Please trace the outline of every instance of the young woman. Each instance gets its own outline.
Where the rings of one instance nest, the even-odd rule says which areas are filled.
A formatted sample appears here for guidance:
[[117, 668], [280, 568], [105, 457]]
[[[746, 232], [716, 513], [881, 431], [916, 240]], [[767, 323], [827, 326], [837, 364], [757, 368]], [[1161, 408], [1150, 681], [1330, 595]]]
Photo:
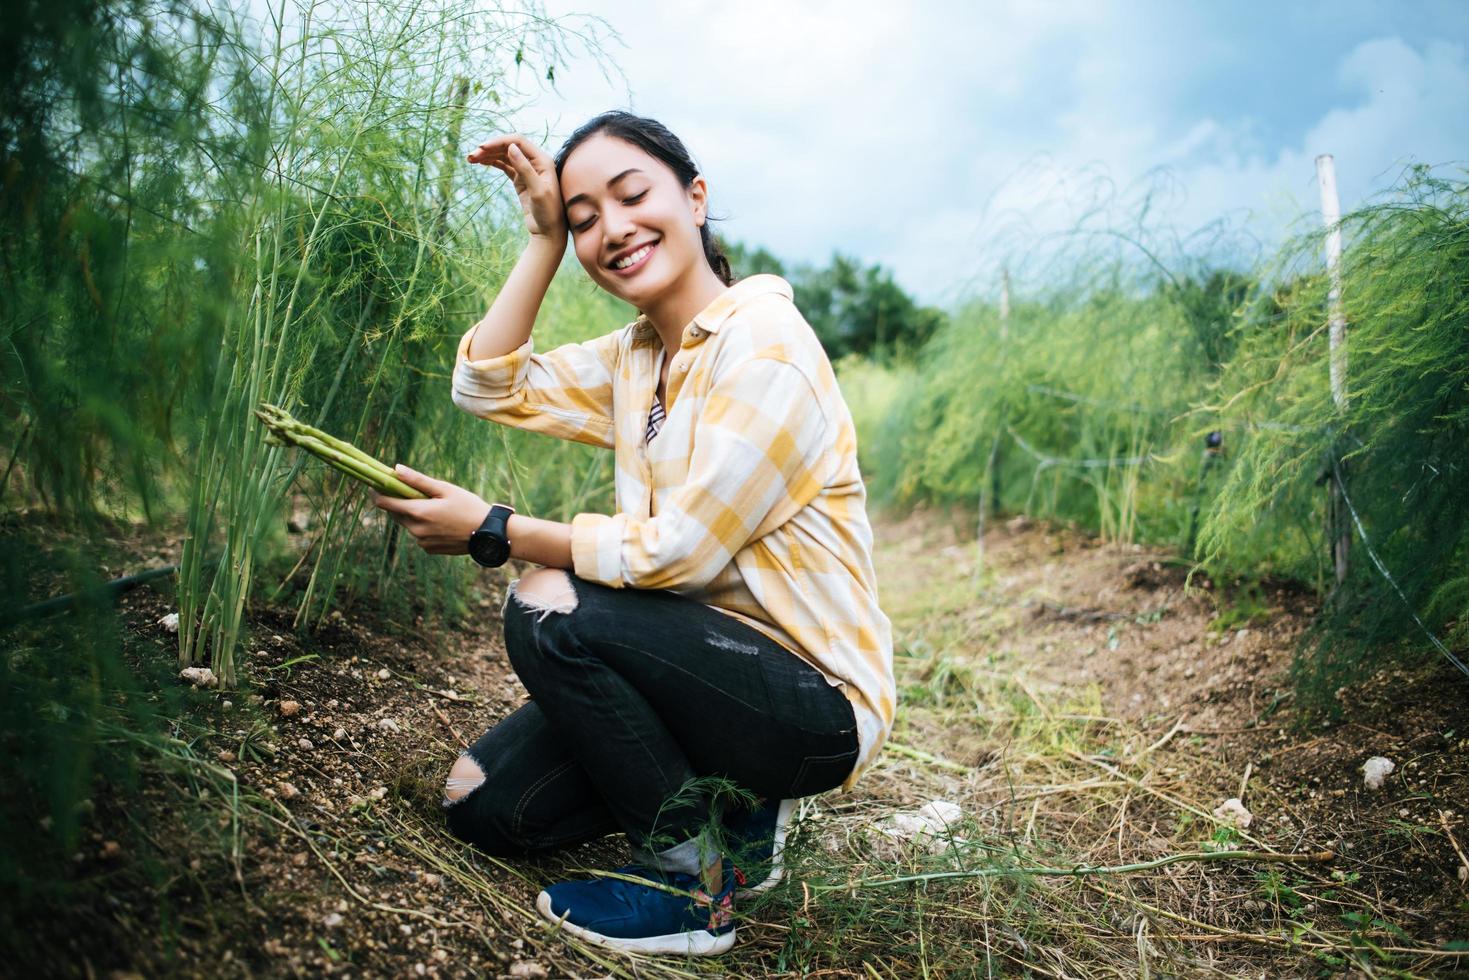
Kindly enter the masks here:
[[[490, 139], [467, 157], [511, 177], [525, 215], [530, 242], [486, 315], [459, 343], [452, 398], [462, 409], [496, 422], [615, 450], [616, 515], [581, 513], [569, 524], [537, 519], [400, 466], [402, 479], [429, 494], [428, 500], [374, 499], [432, 553], [468, 554], [491, 567], [512, 556], [540, 566], [511, 585], [503, 615], [507, 655], [532, 699], [478, 740], [451, 768], [444, 796], [449, 825], [460, 838], [498, 855], [535, 853], [623, 831], [638, 863], [609, 876], [554, 884], [538, 896], [541, 913], [588, 940], [632, 951], [711, 954], [734, 944], [733, 900], [774, 882], [792, 799], [854, 784], [889, 732], [894, 713], [890, 623], [878, 605], [854, 428], [827, 358], [782, 278], [760, 274], [735, 283], [707, 223], [708, 186], [679, 140], [654, 120], [611, 111], [578, 128], [554, 159], [518, 134]], [[592, 281], [640, 311], [638, 320], [595, 340], [535, 353], [531, 328], [569, 240]], [[722, 777], [763, 800], [755, 811], [725, 806], [704, 777]]]

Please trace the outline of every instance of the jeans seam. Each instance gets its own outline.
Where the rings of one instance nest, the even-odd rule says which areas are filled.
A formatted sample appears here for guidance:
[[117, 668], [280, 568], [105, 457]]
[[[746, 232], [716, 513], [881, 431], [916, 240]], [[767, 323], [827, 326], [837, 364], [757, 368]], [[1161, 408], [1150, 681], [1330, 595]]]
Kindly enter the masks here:
[[[653, 768], [667, 784], [668, 780], [668, 770], [663, 761], [642, 736], [637, 725], [630, 724], [620, 710], [619, 699], [609, 697], [606, 690], [594, 671], [587, 674], [597, 691], [598, 695], [604, 703], [611, 705], [617, 713], [617, 718], [626, 730], [632, 733]], [[535, 621], [532, 625], [532, 634], [538, 655], [544, 659], [545, 652], [541, 642], [541, 624]], [[603, 667], [610, 671], [614, 669], [599, 658], [591, 658], [600, 662]], [[624, 683], [636, 691], [631, 682], [623, 678]], [[675, 786], [674, 793], [679, 788]]]
[[517, 837], [524, 837], [523, 830], [523, 817], [524, 811], [532, 797], [542, 789], [552, 780], [571, 768], [575, 764], [574, 760], [568, 760], [542, 776], [523, 793], [512, 814], [512, 828]]
[[854, 764], [861, 748], [837, 753], [824, 755], [805, 755], [792, 783], [792, 789], [801, 785], [812, 765], [827, 762], [838, 761], [849, 757]]
[[650, 651], [611, 640], [602, 640], [606, 645], [632, 651], [653, 660], [666, 668], [679, 673], [697, 682], [702, 686], [726, 696], [754, 712], [764, 716], [770, 716], [768, 711], [743, 699], [736, 694], [717, 685], [696, 673], [685, 668], [681, 665], [667, 660]]

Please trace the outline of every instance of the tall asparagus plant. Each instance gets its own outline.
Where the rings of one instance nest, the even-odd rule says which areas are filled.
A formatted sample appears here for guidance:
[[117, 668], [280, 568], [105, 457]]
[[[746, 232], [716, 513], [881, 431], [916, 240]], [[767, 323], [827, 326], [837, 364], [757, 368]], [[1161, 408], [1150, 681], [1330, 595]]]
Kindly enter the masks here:
[[[214, 407], [199, 446], [180, 581], [180, 662], [197, 663], [208, 653], [222, 683], [233, 686], [247, 603], [286, 494], [302, 470], [266, 437], [252, 411], [264, 401], [305, 416], [386, 459], [404, 458], [412, 419], [394, 419], [422, 381], [425, 346], [440, 347], [442, 325], [463, 323], [464, 311], [445, 312], [456, 300], [465, 312], [481, 304], [493, 270], [482, 258], [494, 236], [494, 209], [485, 198], [456, 202], [439, 156], [476, 98], [476, 127], [505, 127], [495, 108], [505, 65], [528, 49], [556, 59], [556, 26], [531, 6], [509, 11], [430, 0], [359, 5], [313, 4], [272, 9], [269, 58], [271, 140], [256, 191], [246, 204], [245, 243], [254, 260], [238, 284], [238, 310], [218, 353]], [[486, 213], [466, 242], [457, 241], [451, 219], [455, 202]], [[339, 485], [332, 511], [360, 509], [365, 495]], [[339, 557], [343, 540], [322, 541], [317, 561]], [[445, 83], [455, 77], [477, 79], [476, 91]], [[333, 519], [335, 526], [354, 534], [361, 522]], [[205, 551], [220, 551], [213, 572], [205, 565]]]

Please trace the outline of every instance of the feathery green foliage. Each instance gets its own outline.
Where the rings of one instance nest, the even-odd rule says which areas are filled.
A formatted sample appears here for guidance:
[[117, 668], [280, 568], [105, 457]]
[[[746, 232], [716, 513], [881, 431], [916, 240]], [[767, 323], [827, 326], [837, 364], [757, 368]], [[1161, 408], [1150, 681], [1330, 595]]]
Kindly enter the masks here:
[[[240, 641], [245, 604], [263, 563], [283, 550], [270, 544], [291, 487], [299, 487], [320, 517], [314, 556], [296, 600], [298, 628], [321, 621], [335, 604], [376, 588], [396, 614], [408, 607], [459, 615], [471, 568], [400, 545], [399, 528], [369, 510], [366, 495], [352, 483], [287, 466], [278, 447], [266, 444], [250, 413], [260, 400], [274, 403], [388, 462], [412, 459], [417, 469], [490, 495], [509, 492], [510, 460], [486, 446], [488, 427], [455, 408], [448, 398], [448, 373], [459, 337], [488, 307], [488, 293], [518, 251], [513, 214], [496, 199], [497, 182], [463, 164], [459, 146], [467, 124], [477, 132], [497, 128], [512, 57], [532, 40], [556, 53], [555, 26], [527, 13], [408, 1], [375, 4], [366, 17], [358, 7], [300, 7], [297, 20], [279, 23], [268, 50], [267, 156], [252, 194], [238, 203], [245, 216], [242, 248], [255, 260], [238, 285], [240, 300], [225, 334], [211, 420], [199, 443], [184, 567], [180, 576], [181, 662], [197, 662], [206, 652], [225, 685], [236, 682], [231, 658]], [[203, 572], [203, 554], [222, 547], [221, 560], [213, 575]], [[568, 482], [597, 485], [584, 463]]]
[[[1348, 408], [1337, 410], [1328, 385], [1327, 309], [1319, 227], [1301, 234], [1253, 272], [1200, 268], [1181, 274], [1165, 269], [1147, 243], [1131, 239], [1150, 262], [1145, 269], [1102, 252], [1067, 257], [1075, 273], [1038, 291], [1016, 302], [1005, 320], [994, 303], [974, 300], [934, 335], [912, 369], [843, 361], [841, 380], [856, 413], [868, 485], [879, 502], [977, 502], [1081, 524], [1112, 540], [1197, 544], [1197, 555], [1219, 578], [1293, 577], [1332, 597], [1299, 666], [1303, 690], [1325, 704], [1337, 687], [1393, 652], [1433, 650], [1423, 627], [1462, 644], [1469, 605], [1469, 471], [1464, 458], [1469, 411], [1469, 186], [1419, 167], [1384, 200], [1347, 216], [1343, 290], [1348, 331]], [[1348, 582], [1331, 593], [1327, 495], [1321, 480], [1338, 459], [1346, 494], [1391, 583], [1357, 539]], [[1210, 431], [1222, 437], [1222, 455], [1201, 455]], [[1356, 523], [1347, 512], [1338, 531], [1356, 536]]]
[[[209, 410], [210, 372], [238, 270], [239, 214], [226, 206], [246, 186], [263, 110], [253, 56], [228, 20], [184, 2], [31, 0], [10, 6], [0, 48], [0, 409], [5, 521], [0, 577], [8, 605], [79, 591], [121, 572], [114, 518], [165, 520], [181, 510], [188, 434]], [[16, 904], [63, 899], [67, 884], [54, 870], [76, 853], [95, 780], [126, 786], [132, 772], [132, 751], [102, 736], [103, 724], [120, 718], [138, 730], [155, 726], [155, 714], [174, 698], [155, 705], [122, 657], [123, 630], [108, 601], [86, 600], [62, 617], [7, 628], [0, 640], [0, 749], [10, 761], [0, 819], [0, 887]]]
[[[1427, 639], [1413, 617], [1462, 646], [1469, 623], [1469, 408], [1469, 182], [1439, 177], [1420, 167], [1411, 172], [1397, 200], [1358, 211], [1344, 218], [1343, 307], [1348, 322], [1346, 411], [1334, 405], [1327, 377], [1326, 278], [1310, 270], [1320, 238], [1305, 237], [1283, 250], [1272, 279], [1288, 285], [1257, 299], [1238, 336], [1239, 348], [1211, 393], [1222, 418], [1250, 431], [1201, 528], [1201, 547], [1209, 560], [1237, 560], [1237, 542], [1256, 540], [1261, 530], [1308, 523], [1313, 530], [1321, 527], [1322, 477], [1338, 458], [1346, 497], [1393, 583], [1379, 571], [1358, 535], [1350, 512], [1342, 516], [1353, 539], [1349, 578], [1334, 594], [1299, 666], [1304, 687], [1325, 704], [1337, 688], [1395, 649], [1429, 650]], [[1324, 534], [1296, 535], [1256, 548], [1282, 569], [1305, 579], [1326, 562]]]
[[[390, 461], [412, 460], [419, 469], [547, 516], [610, 506], [610, 455], [507, 437], [449, 402], [449, 375], [458, 339], [484, 312], [519, 246], [520, 213], [502, 178], [463, 163], [460, 140], [503, 129], [519, 95], [512, 83], [515, 64], [553, 65], [565, 58], [567, 35], [532, 2], [509, 8], [434, 2], [347, 4], [271, 2], [264, 24], [228, 5], [162, 0], [27, 0], [11, 13], [0, 46], [0, 421], [6, 529], [0, 580], [15, 606], [84, 588], [131, 569], [116, 545], [138, 518], [156, 522], [159, 540], [184, 531], [179, 634], [184, 662], [207, 659], [226, 683], [239, 682], [232, 653], [245, 639], [246, 609], [277, 581], [276, 599], [298, 605], [304, 629], [335, 607], [377, 590], [385, 608], [447, 617], [463, 609], [471, 568], [402, 543], [352, 480], [303, 464], [265, 441], [251, 410], [270, 400]], [[0, 854], [0, 885], [15, 896], [46, 886], [46, 865], [70, 858], [92, 781], [126, 782], [133, 749], [101, 734], [107, 724], [155, 728], [157, 677], [139, 689], [110, 603], [87, 603], [58, 618], [7, 628], [0, 653], [0, 748], [16, 760], [0, 822], [7, 841], [36, 841], [36, 820], [51, 828], [42, 847]], [[541, 346], [613, 330], [631, 317], [575, 280], [558, 282], [545, 309], [558, 323], [537, 335]], [[290, 504], [314, 510], [308, 564], [294, 577], [283, 531]], [[597, 36], [574, 36], [596, 54]]]

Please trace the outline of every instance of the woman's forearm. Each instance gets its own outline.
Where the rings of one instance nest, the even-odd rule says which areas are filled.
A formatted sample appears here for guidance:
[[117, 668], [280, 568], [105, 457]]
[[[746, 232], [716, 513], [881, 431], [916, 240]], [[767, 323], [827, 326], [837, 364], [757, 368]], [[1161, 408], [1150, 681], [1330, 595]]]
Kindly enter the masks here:
[[565, 238], [553, 239], [532, 236], [529, 244], [518, 260], [484, 318], [477, 324], [471, 339], [468, 355], [470, 361], [502, 356], [521, 346], [530, 336], [541, 305], [558, 268], [566, 247]]
[[515, 513], [508, 519], [506, 531], [510, 540], [512, 557], [550, 567], [571, 570], [573, 565], [570, 524], [541, 519]]

